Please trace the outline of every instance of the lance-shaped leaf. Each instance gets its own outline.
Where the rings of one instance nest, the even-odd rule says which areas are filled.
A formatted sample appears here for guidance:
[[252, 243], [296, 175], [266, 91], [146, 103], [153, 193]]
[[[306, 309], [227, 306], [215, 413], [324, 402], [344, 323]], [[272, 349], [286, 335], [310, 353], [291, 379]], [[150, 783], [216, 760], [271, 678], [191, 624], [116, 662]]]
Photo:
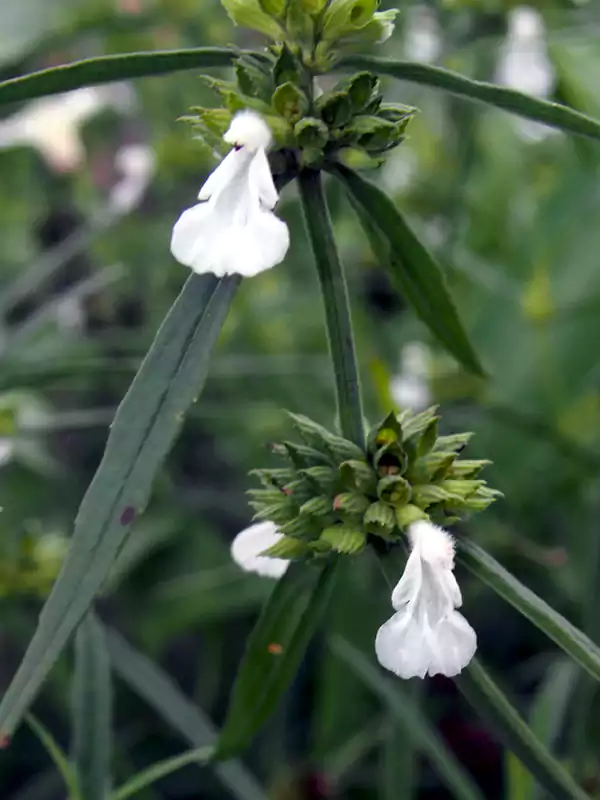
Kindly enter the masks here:
[[343, 59], [337, 64], [338, 68], [351, 70], [361, 69], [407, 81], [441, 89], [457, 96], [483, 103], [556, 128], [563, 131], [600, 140], [600, 121], [566, 106], [533, 97], [516, 90], [468, 78], [457, 73], [443, 68], [412, 62], [399, 61], [362, 55], [354, 55]]
[[245, 655], [235, 682], [228, 712], [217, 746], [215, 757], [221, 759], [235, 755], [246, 747], [275, 709], [281, 696], [295, 676], [309, 641], [322, 616], [330, 597], [336, 572], [336, 562], [329, 561], [324, 565], [291, 564], [284, 576], [279, 580], [249, 639]]
[[548, 792], [548, 796], [560, 800], [590, 800], [570, 775], [544, 746], [508, 700], [477, 659], [473, 659], [469, 667], [454, 679], [459, 689], [477, 712], [492, 725], [500, 740], [518, 757], [544, 789]]
[[110, 666], [103, 629], [91, 610], [84, 618], [77, 631], [75, 639], [75, 673], [73, 685], [73, 736], [72, 756], [76, 767], [81, 795], [88, 800], [105, 800], [111, 787], [110, 769], [111, 749], [111, 713], [112, 699]]
[[163, 323], [152, 346], [115, 417], [102, 462], [80, 506], [68, 555], [50, 595], [41, 612], [37, 629], [23, 660], [0, 705], [0, 731], [6, 736], [10, 735], [35, 696], [50, 669], [90, 606], [92, 600], [103, 584], [136, 518], [143, 510], [149, 498], [154, 478], [178, 433], [185, 413], [199, 393], [206, 377], [210, 352], [216, 340], [239, 282], [238, 276], [222, 278], [219, 282], [211, 276], [193, 276], [188, 281]]
[[237, 54], [231, 49], [216, 47], [166, 51], [140, 52], [105, 56], [82, 60], [32, 73], [5, 81], [0, 83], [0, 104], [22, 101], [33, 98], [65, 92], [82, 87], [147, 76], [166, 74], [184, 70], [231, 66]]
[[600, 649], [595, 643], [505, 569], [488, 553], [471, 541], [461, 539], [457, 541], [458, 547], [458, 559], [474, 574], [488, 585], [542, 631], [596, 679], [600, 681]]
[[357, 213], [376, 257], [388, 272], [392, 281], [414, 308], [416, 312], [432, 333], [465, 368], [479, 375], [485, 374], [464, 329], [440, 268], [432, 256], [410, 228], [390, 197], [375, 185], [344, 166], [338, 165], [330, 169], [345, 185], [352, 205]]

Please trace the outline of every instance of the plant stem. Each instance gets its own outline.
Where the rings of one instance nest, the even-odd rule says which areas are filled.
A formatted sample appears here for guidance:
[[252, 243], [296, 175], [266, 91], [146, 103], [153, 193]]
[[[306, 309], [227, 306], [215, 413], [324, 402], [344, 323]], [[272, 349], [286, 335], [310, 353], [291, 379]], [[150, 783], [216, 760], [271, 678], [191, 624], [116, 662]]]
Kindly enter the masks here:
[[300, 173], [299, 180], [300, 193], [306, 226], [317, 269], [324, 306], [330, 351], [334, 369], [339, 420], [342, 435], [360, 446], [364, 447], [364, 429], [361, 397], [349, 301], [344, 272], [335, 243], [331, 221], [325, 197], [320, 172], [312, 170], [305, 170]]

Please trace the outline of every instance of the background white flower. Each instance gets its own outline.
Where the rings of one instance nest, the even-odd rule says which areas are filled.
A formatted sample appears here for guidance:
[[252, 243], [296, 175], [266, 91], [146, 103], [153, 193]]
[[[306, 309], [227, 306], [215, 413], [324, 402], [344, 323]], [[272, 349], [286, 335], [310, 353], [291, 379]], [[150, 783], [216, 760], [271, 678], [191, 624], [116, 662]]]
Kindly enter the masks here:
[[400, 359], [400, 372], [392, 378], [390, 385], [390, 391], [393, 401], [399, 408], [417, 411], [423, 410], [431, 404], [432, 396], [429, 383], [429, 361], [430, 355], [428, 347], [420, 342], [414, 341], [403, 346]]
[[[525, 93], [542, 98], [547, 98], [553, 90], [555, 79], [554, 69], [547, 53], [546, 40], [546, 32], [543, 18], [536, 9], [525, 6], [520, 6], [510, 10], [508, 17], [508, 29], [507, 40], [501, 51], [496, 76], [497, 82]], [[524, 138], [539, 139], [555, 133], [554, 129], [532, 121], [516, 118], [514, 122], [518, 131]]]
[[453, 573], [454, 563], [454, 539], [445, 530], [427, 521], [418, 521], [410, 526], [408, 533], [411, 544], [411, 552], [403, 574], [392, 594], [392, 604], [397, 613], [381, 626], [375, 640], [376, 655], [381, 665], [403, 678], [440, 674], [451, 676], [458, 674], [471, 660], [476, 650], [477, 641], [475, 632], [466, 620], [456, 609], [462, 602], [461, 592]]
[[253, 525], [240, 532], [233, 541], [231, 547], [231, 554], [233, 559], [243, 570], [256, 573], [265, 577], [280, 578], [286, 571], [289, 565], [289, 561], [284, 559], [261, 555], [264, 551], [279, 541], [283, 535], [279, 533], [275, 524], [269, 521], [265, 521]]
[[218, 276], [237, 274], [249, 277], [272, 267], [282, 261], [289, 247], [289, 232], [286, 224], [271, 212], [278, 200], [266, 153], [271, 137], [269, 128], [257, 113], [246, 111], [236, 115], [224, 137], [225, 141], [234, 144], [234, 148], [211, 174], [203, 186], [198, 196], [200, 203], [184, 211], [174, 226], [170, 250], [176, 259], [197, 273], [211, 272]]

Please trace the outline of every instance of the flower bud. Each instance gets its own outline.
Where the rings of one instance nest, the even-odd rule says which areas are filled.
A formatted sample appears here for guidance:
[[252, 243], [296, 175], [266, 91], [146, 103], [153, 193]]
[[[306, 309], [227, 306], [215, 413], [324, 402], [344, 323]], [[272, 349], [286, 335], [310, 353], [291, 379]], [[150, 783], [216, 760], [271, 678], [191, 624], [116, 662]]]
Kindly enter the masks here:
[[327, 144], [329, 137], [329, 132], [327, 127], [321, 120], [311, 117], [306, 117], [298, 122], [294, 128], [294, 134], [299, 147], [304, 148], [312, 148], [321, 149]]
[[293, 123], [299, 120], [308, 112], [309, 106], [309, 101], [302, 91], [294, 83], [288, 82], [277, 87], [272, 98], [272, 105], [278, 113], [288, 121]]
[[377, 481], [377, 477], [373, 469], [366, 462], [355, 460], [350, 460], [341, 464], [339, 469], [342, 482], [349, 488], [366, 493], [371, 493], [375, 492]]
[[364, 515], [363, 520], [365, 528], [369, 533], [380, 536], [389, 537], [395, 529], [396, 525], [394, 512], [386, 502], [379, 501], [370, 505]]
[[393, 505], [398, 506], [406, 504], [410, 499], [412, 491], [409, 483], [400, 476], [389, 476], [381, 479], [377, 485], [377, 493], [379, 498], [384, 501]]
[[232, 21], [237, 25], [258, 31], [270, 38], [277, 40], [282, 38], [282, 32], [280, 27], [272, 17], [265, 13], [259, 0], [221, 0], [222, 4]]
[[315, 105], [326, 125], [331, 128], [338, 128], [344, 126], [350, 121], [352, 114], [352, 108], [350, 99], [347, 93], [343, 92], [329, 92], [322, 95], [317, 100]]
[[358, 552], [364, 548], [366, 541], [366, 535], [362, 530], [343, 525], [328, 527], [321, 534], [319, 541], [327, 544], [332, 549], [340, 553], [349, 554], [353, 554]]
[[338, 517], [348, 522], [354, 522], [360, 520], [371, 503], [368, 498], [356, 492], [338, 494], [333, 501], [333, 510]]
[[372, 42], [377, 44], [381, 44], [387, 41], [393, 34], [395, 27], [395, 20], [399, 12], [398, 8], [385, 11], [374, 14], [373, 18], [360, 32], [360, 40], [366, 42]]
[[336, 40], [353, 33], [365, 27], [373, 18], [378, 6], [378, 0], [331, 0], [324, 15], [323, 26], [323, 39], [328, 40]]

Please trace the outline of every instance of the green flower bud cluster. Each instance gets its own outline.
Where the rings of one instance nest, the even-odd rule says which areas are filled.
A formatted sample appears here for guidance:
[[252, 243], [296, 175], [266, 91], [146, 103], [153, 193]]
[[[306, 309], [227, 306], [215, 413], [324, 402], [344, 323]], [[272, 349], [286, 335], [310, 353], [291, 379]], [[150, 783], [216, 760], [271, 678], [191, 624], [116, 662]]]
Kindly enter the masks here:
[[384, 104], [378, 78], [367, 72], [361, 72], [341, 81], [329, 91], [316, 96], [307, 73], [298, 55], [284, 44], [268, 57], [259, 57], [243, 54], [236, 60], [236, 82], [204, 78], [221, 96], [224, 109], [193, 109], [196, 115], [183, 118], [193, 123], [201, 139], [214, 151], [222, 148], [221, 138], [236, 111], [249, 108], [261, 114], [269, 124], [278, 145], [293, 155], [296, 167], [319, 167], [329, 162], [355, 163], [357, 158], [362, 158], [361, 164], [376, 163], [388, 151], [403, 142], [406, 128], [415, 112], [414, 108], [397, 104]]
[[392, 35], [398, 10], [378, 11], [380, 0], [222, 0], [222, 4], [230, 17], [235, 24], [255, 30], [277, 42], [286, 42], [301, 46], [312, 66], [324, 69], [336, 58], [339, 52], [370, 43], [382, 43]]
[[274, 451], [288, 461], [288, 467], [253, 470], [263, 487], [249, 491], [256, 520], [272, 520], [284, 536], [264, 554], [289, 559], [303, 559], [326, 556], [332, 553], [354, 554], [365, 548], [370, 534], [391, 542], [398, 541], [408, 526], [416, 520], [427, 519], [448, 526], [470, 512], [482, 511], [502, 494], [488, 487], [478, 475], [489, 462], [484, 460], [464, 460], [459, 457], [473, 434], [465, 433], [438, 437], [436, 407], [417, 414], [406, 411], [397, 416], [391, 413], [368, 434], [366, 451], [303, 416], [291, 414], [292, 423], [302, 439], [300, 444], [287, 441], [274, 446]]

